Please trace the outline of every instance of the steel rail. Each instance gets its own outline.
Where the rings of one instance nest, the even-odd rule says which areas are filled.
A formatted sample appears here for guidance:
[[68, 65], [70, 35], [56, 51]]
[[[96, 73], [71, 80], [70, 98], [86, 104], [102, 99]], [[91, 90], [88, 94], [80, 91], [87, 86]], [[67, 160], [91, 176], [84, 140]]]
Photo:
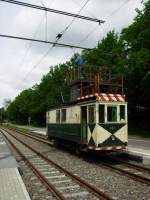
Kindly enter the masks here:
[[49, 8], [40, 6], [39, 5], [31, 4], [24, 2], [17, 1], [13, 0], [0, 0], [0, 1], [8, 3], [15, 4], [21, 6], [27, 7], [40, 10], [54, 13], [68, 16], [78, 18], [85, 20], [93, 21], [94, 22], [98, 22], [100, 24], [105, 22], [104, 20], [100, 20], [95, 18], [88, 17], [81, 15], [75, 14], [68, 12], [63, 11]]
[[15, 146], [7, 136], [3, 133], [4, 136], [11, 145], [15, 150], [23, 159], [27, 163], [34, 173], [42, 182], [50, 192], [52, 192], [57, 199], [61, 200], [65, 200], [65, 199], [61, 193], [50, 183], [47, 181], [45, 177], [41, 174], [39, 170], [37, 170], [34, 166], [24, 154]]
[[28, 38], [17, 36], [12, 35], [0, 34], [0, 38], [1, 37], [12, 39], [15, 39], [29, 41], [37, 42], [41, 43], [50, 44], [54, 45], [55, 43], [55, 46], [62, 47], [75, 48], [80, 49], [84, 49], [91, 50], [93, 49], [89, 48], [78, 46], [67, 44], [62, 43], [58, 43], [50, 41], [36, 39], [32, 38]]
[[[31, 132], [31, 134], [29, 133], [22, 132], [12, 127], [7, 127], [6, 131], [7, 129], [12, 130], [20, 134], [22, 134], [27, 137], [34, 139], [37, 141], [44, 143], [45, 144], [52, 145], [54, 144], [47, 139], [41, 136], [37, 136], [33, 134], [33, 136]], [[3, 129], [5, 130], [4, 127]]]
[[[104, 166], [109, 167], [119, 172], [120, 171], [121, 173], [125, 173], [124, 172], [134, 179], [135, 178], [139, 179], [139, 182], [140, 180], [143, 184], [143, 182], [149, 185], [150, 185], [150, 179], [149, 179], [145, 177], [140, 176], [136, 174], [134, 174], [130, 172], [124, 170], [110, 165], [106, 163], [103, 163], [103, 165], [106, 165]], [[135, 164], [129, 163], [119, 159], [115, 158], [110, 158], [116, 161], [120, 161], [136, 169], [140, 170], [144, 170], [150, 172], [150, 169], [146, 167], [142, 166], [139, 166]], [[39, 137], [37, 136], [32, 136], [27, 134], [23, 134], [26, 136], [36, 140], [43, 143], [53, 145], [50, 142], [44, 139], [37, 138]], [[18, 134], [19, 132], [14, 129], [12, 130], [16, 131]]]
[[[138, 170], [144, 170], [150, 173], [150, 168], [148, 168], [144, 166], [140, 166], [133, 163], [130, 163], [122, 159], [116, 158], [111, 158], [112, 160], [120, 162], [132, 167]], [[28, 137], [30, 137], [38, 141], [48, 144], [53, 144], [49, 142], [46, 137], [44, 139], [44, 135], [41, 135], [37, 133], [38, 134], [35, 134], [31, 132], [30, 134], [26, 134], [26, 133], [24, 134]], [[16, 131], [15, 128], [14, 130]], [[18, 130], [17, 132], [19, 133]]]
[[115, 158], [111, 158], [112, 160], [120, 162], [125, 164], [126, 165], [130, 166], [138, 170], [144, 170], [150, 173], [150, 168], [149, 168], [142, 166], [137, 165], [133, 163], [129, 163], [129, 162], [122, 159]]
[[150, 179], [146, 177], [138, 175], [122, 169], [118, 167], [116, 167], [106, 163], [107, 162], [103, 162], [102, 165], [108, 167], [106, 168], [110, 168], [116, 171], [117, 172], [122, 174], [122, 173], [127, 176], [133, 179], [146, 184], [149, 185], [150, 185]]
[[[48, 142], [48, 138], [44, 135], [38, 133], [36, 134], [32, 132], [28, 133], [30, 134], [24, 133], [25, 137], [26, 136], [34, 139], [40, 142], [42, 142], [48, 144], [52, 144], [49, 140]], [[150, 168], [149, 168], [142, 166], [137, 165], [133, 163], [130, 163], [122, 159], [115, 158], [111, 158], [112, 160], [121, 162], [126, 164], [127, 165], [128, 165], [135, 168], [135, 169], [144, 170], [150, 172]], [[13, 128], [9, 128], [11, 131], [11, 129], [19, 133], [21, 133], [21, 131], [16, 130], [18, 129]]]
[[15, 136], [7, 130], [8, 131], [4, 130], [18, 141], [28, 148], [35, 153], [40, 157], [42, 158], [50, 164], [51, 164], [56, 167], [56, 168], [64, 173], [70, 177], [75, 181], [81, 186], [85, 188], [89, 191], [93, 193], [92, 194], [98, 197], [99, 198], [103, 198], [107, 200], [113, 200], [112, 198], [107, 195], [103, 192], [97, 189], [97, 188], [90, 184], [85, 181], [77, 176], [70, 172], [66, 169], [62, 167], [53, 161], [46, 157], [38, 151], [36, 150], [32, 147], [27, 144]]

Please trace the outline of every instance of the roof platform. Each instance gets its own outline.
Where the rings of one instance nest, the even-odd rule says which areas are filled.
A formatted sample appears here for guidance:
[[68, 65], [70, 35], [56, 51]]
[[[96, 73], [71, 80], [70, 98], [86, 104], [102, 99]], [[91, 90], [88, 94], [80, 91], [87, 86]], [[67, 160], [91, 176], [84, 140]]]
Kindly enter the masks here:
[[86, 96], [91, 94], [100, 93], [120, 94], [124, 95], [122, 94], [124, 93], [123, 80], [123, 76], [121, 75], [116, 74], [112, 74], [111, 69], [107, 67], [83, 66], [82, 78], [81, 76], [80, 78], [80, 72], [79, 74], [80, 69], [72, 68], [69, 69], [67, 76], [67, 83], [71, 90], [70, 93], [70, 101], [74, 101], [77, 99], [83, 97], [81, 96]]
[[23, 181], [20, 174], [19, 173], [18, 169], [18, 165], [9, 148], [1, 132], [0, 133], [0, 199], [3, 200], [7, 200], [11, 199], [16, 200], [30, 200], [30, 198]]

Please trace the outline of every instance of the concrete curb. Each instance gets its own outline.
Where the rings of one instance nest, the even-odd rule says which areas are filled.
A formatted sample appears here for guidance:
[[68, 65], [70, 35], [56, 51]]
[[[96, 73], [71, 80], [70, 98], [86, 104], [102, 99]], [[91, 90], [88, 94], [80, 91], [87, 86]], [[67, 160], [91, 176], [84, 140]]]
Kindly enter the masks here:
[[150, 150], [140, 149], [141, 148], [128, 147], [127, 149], [127, 153], [130, 154], [128, 155], [135, 159], [140, 160], [142, 160], [140, 161], [144, 164], [150, 164]]

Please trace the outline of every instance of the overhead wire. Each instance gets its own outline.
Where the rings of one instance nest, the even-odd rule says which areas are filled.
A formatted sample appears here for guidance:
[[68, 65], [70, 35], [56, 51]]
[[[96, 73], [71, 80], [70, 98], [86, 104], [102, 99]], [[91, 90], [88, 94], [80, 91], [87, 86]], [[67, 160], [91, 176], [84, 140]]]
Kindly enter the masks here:
[[[64, 32], [68, 30], [72, 23], [74, 22], [75, 18], [80, 18], [83, 19], [97, 22], [102, 23], [104, 22], [101, 20], [94, 19], [89, 17], [87, 17], [80, 15], [79, 14], [81, 11], [86, 5], [90, 0], [87, 0], [80, 10], [79, 10], [78, 14], [73, 14], [71, 13], [65, 12], [58, 10], [47, 8], [45, 6], [41, 0], [40, 1], [43, 6], [43, 7], [37, 5], [25, 3], [26, 2], [22, 2], [11, 0], [0, 0], [0, 1], [10, 3], [19, 5], [32, 8], [46, 11], [53, 12], [59, 14], [67, 15], [70, 16], [74, 17], [74, 18], [70, 23], [65, 29], [64, 31], [63, 29], [63, 35], [64, 33]], [[38, 64], [41, 63], [42, 60], [48, 55], [49, 51], [54, 47], [52, 46], [48, 51], [48, 52], [46, 52], [42, 58], [42, 59], [39, 60]], [[5, 37], [9, 37], [18, 39], [22, 39], [20, 37], [8, 36], [8, 35], [6, 36], [5, 34]], [[47, 40], [47, 25], [45, 28], [45, 34]], [[56, 41], [58, 42], [59, 37], [55, 39], [57, 40]], [[62, 46], [62, 44], [58, 44], [56, 45]], [[71, 46], [69, 45], [65, 45], [64, 43], [64, 46]], [[1, 37], [4, 37], [4, 35], [1, 35]], [[31, 38], [31, 41], [35, 41], [37, 40], [32, 40]], [[51, 43], [53, 42], [48, 42]], [[71, 47], [73, 47], [72, 45]]]
[[[62, 36], [69, 28], [75, 20], [77, 18], [75, 17], [74, 17], [69, 24], [62, 32], [60, 36], [61, 37], [56, 37], [55, 43], [52, 45], [50, 49], [48, 49], [48, 50], [40, 59], [32, 68], [24, 78], [22, 81], [24, 81], [33, 70], [43, 61], [52, 50], [54, 46], [58, 45], [58, 41]], [[86, 0], [86, 1], [79, 11], [78, 11], [77, 15], [79, 15], [84, 8], [90, 0]], [[45, 7], [45, 6], [41, 0], [40, 0], [41, 4]], [[58, 34], [57, 36], [59, 36]]]
[[[66, 27], [63, 31], [60, 32], [56, 37], [56, 42], [55, 40], [56, 43], [61, 39], [64, 34], [70, 27], [76, 19], [76, 17], [74, 17], [71, 21]], [[88, 3], [90, 0], [86, 0], [86, 2], [84, 4], [77, 13], [78, 16], [84, 8]]]
[[[63, 35], [65, 31], [67, 31], [69, 27], [71, 26], [75, 19], [74, 19], [70, 22], [70, 24], [63, 30]], [[47, 55], [51, 49], [48, 50], [47, 52], [45, 53], [44, 56], [39, 60], [38, 64], [41, 63], [41, 61], [43, 60], [43, 57], [47, 56]], [[86, 2], [80, 10], [78, 14], [81, 12], [82, 9], [86, 6], [87, 3], [91, 0], [87, 0]], [[86, 39], [87, 39], [87, 37], [89, 37], [90, 34], [92, 34], [90, 33], [90, 34], [88, 34], [88, 36], [86, 36]], [[111, 13], [111, 17], [114, 13]], [[76, 48], [76, 47], [71, 47], [71, 48]], [[5, 0], [6, 2], [9, 2]], [[2, 0], [0, 0], [1, 2]], [[51, 48], [53, 48], [53, 46]], [[32, 69], [30, 71], [32, 71]], [[4, 1], [4, 0], [3, 1]], [[129, 1], [129, 0], [128, 1]], [[120, 8], [119, 8], [120, 9]], [[116, 11], [115, 11], [116, 12]], [[78, 16], [78, 15], [77, 15]], [[76, 18], [76, 17], [75, 17]], [[83, 41], [82, 41], [83, 42]], [[59, 44], [58, 44], [59, 45]], [[35, 65], [34, 65], [35, 66]], [[29, 74], [29, 73], [28, 73]]]
[[[55, 44], [53, 44], [49, 50], [42, 56], [38, 62], [38, 63], [35, 64], [29, 72], [29, 73], [24, 77], [23, 82], [28, 76], [35, 68], [36, 67], [43, 61], [52, 50], [54, 46], [56, 46], [56, 43], [58, 46], [58, 40], [61, 38], [56, 38], [55, 43]], [[75, 20], [75, 17], [74, 17], [67, 27], [63, 30], [62, 35], [66, 32]], [[86, 0], [85, 4], [84, 4], [78, 12], [77, 14], [81, 14], [80, 13], [84, 8], [90, 0]]]
[[[93, 16], [93, 12], [92, 14], [89, 10], [85, 9], [88, 14], [90, 14], [93, 18], [97, 19], [97, 18], [94, 14]], [[75, 4], [79, 6], [79, 4], [75, 1], [77, 0], [73, 0], [71, 1], [75, 3]]]
[[121, 4], [121, 5], [108, 15], [106, 19], [108, 20], [108, 18], [109, 18], [118, 12], [123, 6], [127, 4], [130, 0], [126, 0], [125, 2]]
[[[47, 11], [45, 9], [45, 40], [47, 40]], [[42, 5], [42, 6], [46, 8], [46, 7], [42, 1], [43, 0], [40, 0], [40, 1]]]
[[[8, 38], [21, 40], [32, 41], [43, 43], [50, 44], [54, 44], [54, 42], [47, 41], [35, 39], [25, 38], [16, 36], [8, 35], [4, 35], [0, 34], [0, 37]], [[61, 47], [67, 47], [71, 48], [69, 47], [73, 48], [88, 49], [80, 46], [68, 45], [70, 44], [57, 43], [57, 47], [59, 45]], [[50, 51], [51, 49], [52, 51], [53, 47], [52, 45], [51, 47], [46, 53], [46, 55], [45, 53], [43, 57], [42, 55], [42, 57], [38, 62], [37, 64], [33, 66], [33, 68], [38, 66], [40, 62], [44, 59], [42, 58], [45, 58]]]
[[[45, 15], [46, 19], [46, 22], [45, 27], [46, 25], [45, 30], [45, 39], [47, 42], [47, 11], [45, 11], [46, 17]], [[25, 80], [30, 73], [34, 70], [35, 66], [35, 65], [32, 67], [32, 68], [21, 81], [21, 82]], [[50, 52], [50, 48], [44, 55], [45, 56], [41, 57], [41, 59], [36, 63], [38, 66], [41, 62], [43, 58], [43, 57], [48, 56], [46, 55]], [[28, 48], [23, 59], [25, 59], [26, 56], [28, 52], [32, 45], [32, 41], [31, 40]], [[38, 31], [38, 29], [40, 26], [42, 22], [43, 18], [42, 19], [39, 24], [39, 26], [38, 26], [36, 31], [33, 37], [33, 39], [36, 35]], [[52, 6], [52, 4], [53, 4], [55, 0], [51, 0], [53, 1], [49, 4]], [[42, 1], [43, 0], [40, 0], [41, 4], [44, 6], [45, 6]]]
[[[22, 69], [24, 65], [25, 59], [28, 54], [29, 51], [32, 46], [32, 41], [29, 41], [29, 44], [22, 59], [21, 60], [19, 70], [16, 75], [15, 77], [15, 81], [17, 79], [18, 75]], [[42, 18], [36, 29], [35, 33], [33, 34], [33, 38], [36, 37], [36, 36], [38, 32], [44, 17], [43, 15]], [[40, 0], [41, 4], [44, 6], [43, 2]], [[52, 5], [55, 0], [54, 0], [51, 2], [51, 6]], [[47, 33], [45, 36], [46, 38]], [[47, 30], [46, 28], [45, 30]]]
[[[116, 14], [122, 7], [130, 1], [131, 0], [127, 0], [122, 4], [109, 15], [107, 17], [105, 20], [106, 24], [107, 23], [109, 18]], [[100, 26], [98, 26], [94, 27], [81, 41], [77, 44], [80, 44], [86, 41], [99, 27]], [[106, 33], [106, 31], [101, 27], [104, 32]]]
[[41, 57], [38, 61], [39, 62], [35, 63], [31, 69], [25, 76], [21, 81], [21, 82], [25, 80], [26, 80], [26, 79], [31, 73], [36, 67], [37, 69], [37, 67], [43, 60], [51, 51], [52, 49], [52, 45], [51, 48], [46, 51], [46, 53], [42, 56]]
[[103, 20], [95, 19], [90, 17], [82, 16], [84, 15], [75, 14], [67, 12], [60, 10], [53, 9], [45, 7], [39, 6], [40, 5], [31, 4], [24, 2], [12, 0], [0, 0], [2, 2], [10, 3], [13, 4], [21, 6], [28, 7], [30, 8], [39, 10], [44, 11], [50, 12], [62, 15], [66, 15], [67, 16], [79, 18], [85, 20], [87, 20], [99, 23], [103, 23]]
[[[20, 65], [19, 70], [17, 73], [18, 74], [21, 70], [23, 68], [26, 56], [27, 56], [30, 49], [32, 45], [32, 41], [29, 41], [29, 44], [22, 59], [21, 59], [20, 63], [19, 67]], [[43, 16], [39, 24], [38, 25], [36, 30], [34, 34], [33, 33], [33, 38], [36, 37], [37, 34], [39, 30], [38, 30], [41, 25], [41, 24], [43, 20]], [[17, 76], [17, 74], [15, 78], [16, 80]]]
[[[109, 18], [115, 14], [126, 4], [131, 0], [125, 0], [127, 1], [123, 2], [123, 4], [122, 4], [111, 13], [109, 14], [105, 20], [105, 24], [107, 22]], [[95, 26], [82, 40], [79, 40], [81, 41], [77, 44], [81, 44], [87, 40], [99, 27], [100, 26]], [[91, 15], [96, 19], [97, 17], [90, 12], [86, 9], [84, 10], [89, 13]], [[70, 54], [67, 56], [66, 57], [67, 60], [72, 54], [73, 53]], [[102, 30], [106, 33], [107, 33], [103, 28], [101, 25]], [[74, 0], [71, 1], [75, 2], [76, 4], [78, 3]]]
[[[58, 41], [64, 34], [69, 28], [75, 20], [77, 18], [73, 18], [69, 24], [70, 25], [67, 25], [65, 29], [60, 33], [60, 37], [57, 38], [56, 36], [56, 42], [55, 40], [56, 44]], [[86, 1], [82, 7], [80, 9], [77, 14], [80, 14], [82, 10], [83, 10], [90, 0], [86, 0]], [[73, 53], [75, 52], [73, 48], [70, 49], [74, 52]], [[68, 58], [68, 53], [66, 57]], [[58, 34], [57, 36], [59, 36]], [[72, 53], [71, 54], [72, 56]], [[70, 54], [69, 55], [70, 57]]]

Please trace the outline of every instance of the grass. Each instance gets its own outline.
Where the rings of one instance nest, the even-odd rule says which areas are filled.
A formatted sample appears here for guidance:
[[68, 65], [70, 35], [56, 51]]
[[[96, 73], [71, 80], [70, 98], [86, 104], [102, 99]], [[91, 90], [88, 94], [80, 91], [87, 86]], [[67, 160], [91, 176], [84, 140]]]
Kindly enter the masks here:
[[7, 127], [10, 128], [14, 128], [18, 131], [24, 133], [29, 133], [30, 131], [30, 129], [26, 128], [21, 128], [14, 125], [6, 124], [8, 125], [4, 124], [6, 125], [2, 125], [5, 126], [7, 129]]

